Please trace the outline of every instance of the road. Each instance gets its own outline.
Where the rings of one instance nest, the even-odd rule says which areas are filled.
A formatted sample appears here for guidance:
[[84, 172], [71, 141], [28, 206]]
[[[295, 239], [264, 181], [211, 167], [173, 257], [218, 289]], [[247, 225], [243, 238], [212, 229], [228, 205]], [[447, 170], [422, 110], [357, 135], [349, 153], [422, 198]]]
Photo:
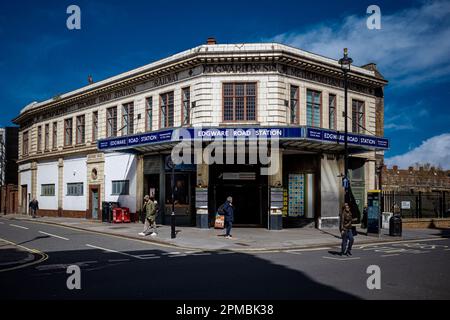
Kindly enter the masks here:
[[[252, 253], [239, 253], [226, 251], [210, 252], [187, 250], [135, 240], [83, 231], [31, 221], [17, 221], [0, 218], [0, 300], [9, 299], [172, 299], [180, 300], [191, 299], [255, 299], [260, 300], [289, 299], [450, 299], [450, 239], [439, 239], [360, 246], [356, 245], [350, 258], [336, 255], [337, 248], [320, 248], [312, 250], [279, 251]], [[67, 286], [67, 268], [72, 265], [79, 265], [81, 272], [81, 290], [69, 290]], [[379, 266], [381, 290], [367, 288], [367, 268], [373, 265]]]

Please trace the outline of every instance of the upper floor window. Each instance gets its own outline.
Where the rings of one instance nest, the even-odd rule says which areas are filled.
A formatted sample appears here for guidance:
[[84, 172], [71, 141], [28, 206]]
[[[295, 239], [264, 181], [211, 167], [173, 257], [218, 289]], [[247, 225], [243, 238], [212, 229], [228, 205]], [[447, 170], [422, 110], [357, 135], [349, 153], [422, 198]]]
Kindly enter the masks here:
[[71, 146], [73, 143], [73, 119], [71, 118], [64, 120], [65, 135], [64, 136], [64, 145], [67, 146]]
[[174, 126], [174, 93], [173, 91], [168, 93], [162, 94], [160, 95], [161, 111], [161, 128], [172, 127]]
[[57, 149], [57, 145], [58, 129], [58, 123], [56, 122], [54, 122], [53, 125], [52, 143], [52, 145], [53, 149]]
[[363, 133], [364, 129], [364, 101], [352, 100], [352, 131], [355, 133]]
[[150, 97], [146, 98], [146, 131], [152, 131], [153, 117], [153, 97]]
[[79, 144], [84, 144], [85, 142], [85, 116], [83, 115], [76, 117], [77, 125], [77, 131], [76, 139], [77, 139], [76, 143]]
[[290, 92], [290, 123], [293, 124], [298, 124], [299, 122], [299, 88], [300, 87], [291, 85]]
[[112, 195], [129, 195], [129, 180], [123, 180], [121, 181], [112, 181]]
[[133, 102], [125, 104], [124, 103], [122, 110], [122, 129], [123, 135], [130, 135], [134, 134], [134, 106]]
[[190, 93], [190, 88], [188, 87], [183, 89], [182, 90], [182, 125], [186, 125], [190, 124], [190, 106], [191, 102]]
[[332, 94], [330, 94], [329, 97], [329, 128], [333, 130], [336, 130], [336, 95]]
[[37, 131], [37, 152], [41, 152], [42, 150], [42, 126], [38, 126]]
[[29, 131], [27, 131], [23, 133], [23, 135], [22, 140], [23, 138], [22, 145], [22, 154], [25, 156], [27, 156], [29, 152]]
[[49, 143], [50, 135], [49, 137], [50, 133], [49, 131], [50, 129], [50, 125], [48, 124], [45, 125], [44, 142], [44, 150], [47, 151], [49, 150]]
[[99, 122], [98, 115], [98, 111], [94, 111], [92, 115], [92, 140], [93, 142], [97, 141], [98, 137], [98, 126]]
[[225, 83], [223, 86], [223, 121], [256, 121], [256, 83]]
[[117, 136], [117, 107], [112, 107], [107, 109], [107, 137], [113, 137]]
[[321, 92], [312, 90], [307, 90], [307, 125], [309, 126], [316, 127], [320, 127], [321, 125]]

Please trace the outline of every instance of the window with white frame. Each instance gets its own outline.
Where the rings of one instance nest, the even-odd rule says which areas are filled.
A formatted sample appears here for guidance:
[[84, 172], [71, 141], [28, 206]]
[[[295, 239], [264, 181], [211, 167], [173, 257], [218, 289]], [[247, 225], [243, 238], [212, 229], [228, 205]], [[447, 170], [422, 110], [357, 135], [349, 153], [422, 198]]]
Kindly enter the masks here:
[[107, 137], [116, 137], [117, 135], [117, 107], [112, 107], [107, 109]]
[[321, 92], [312, 90], [307, 90], [307, 125], [309, 126], [316, 127], [320, 127], [321, 123]]
[[134, 134], [134, 103], [132, 102], [130, 103], [124, 104], [122, 107], [122, 135], [130, 135]]
[[190, 106], [191, 102], [190, 93], [190, 88], [188, 87], [182, 89], [182, 106], [183, 110], [182, 114], [183, 116], [182, 123], [183, 125], [187, 125], [190, 124], [190, 110], [191, 110]]
[[355, 133], [363, 133], [364, 131], [364, 101], [352, 100], [352, 131]]
[[336, 130], [336, 95], [332, 94], [330, 94], [329, 97], [329, 128], [333, 130]]
[[160, 95], [161, 111], [161, 128], [166, 128], [175, 126], [174, 125], [174, 91], [163, 94]]
[[146, 131], [152, 131], [153, 117], [153, 97], [147, 97], [146, 100]]

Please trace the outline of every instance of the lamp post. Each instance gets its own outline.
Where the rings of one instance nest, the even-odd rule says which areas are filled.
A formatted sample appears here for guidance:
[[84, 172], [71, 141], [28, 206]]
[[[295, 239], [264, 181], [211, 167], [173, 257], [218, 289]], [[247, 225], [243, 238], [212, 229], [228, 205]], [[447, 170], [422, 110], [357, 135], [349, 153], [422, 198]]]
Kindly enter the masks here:
[[344, 180], [343, 182], [345, 190], [345, 202], [348, 203], [350, 202], [349, 189], [350, 185], [350, 181], [348, 177], [348, 117], [348, 73], [351, 67], [352, 59], [348, 57], [348, 49], [344, 47], [344, 57], [339, 60], [339, 63], [344, 74], [344, 86], [345, 96], [344, 119], [345, 128], [344, 139], [344, 147], [345, 151], [344, 158], [345, 163], [344, 164]]
[[175, 165], [172, 160], [171, 156], [168, 156], [166, 163], [167, 167], [171, 169], [171, 187], [172, 193], [171, 197], [172, 199], [171, 226], [171, 239], [175, 239], [176, 237], [176, 231], [175, 224], [176, 226], [175, 217], [175, 203], [174, 205], [175, 197], [175, 193], [174, 195], [175, 189]]

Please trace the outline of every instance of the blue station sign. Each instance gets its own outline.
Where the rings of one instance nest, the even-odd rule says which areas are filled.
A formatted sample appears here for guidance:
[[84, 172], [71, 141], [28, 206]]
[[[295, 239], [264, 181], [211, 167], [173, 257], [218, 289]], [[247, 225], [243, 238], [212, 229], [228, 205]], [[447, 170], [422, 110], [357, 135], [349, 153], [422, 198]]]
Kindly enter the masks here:
[[[371, 147], [377, 149], [389, 149], [389, 143], [388, 139], [372, 136], [351, 134], [347, 134], [347, 140], [348, 144], [360, 146], [364, 146]], [[312, 128], [306, 128], [306, 138], [316, 140], [327, 142], [332, 142], [340, 144], [345, 144], [345, 134], [341, 132]]]

